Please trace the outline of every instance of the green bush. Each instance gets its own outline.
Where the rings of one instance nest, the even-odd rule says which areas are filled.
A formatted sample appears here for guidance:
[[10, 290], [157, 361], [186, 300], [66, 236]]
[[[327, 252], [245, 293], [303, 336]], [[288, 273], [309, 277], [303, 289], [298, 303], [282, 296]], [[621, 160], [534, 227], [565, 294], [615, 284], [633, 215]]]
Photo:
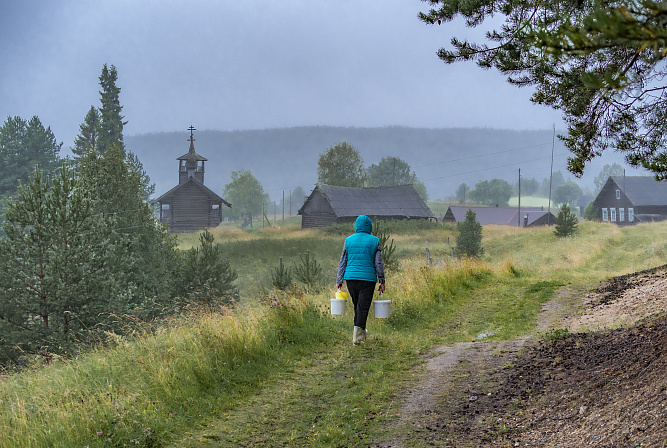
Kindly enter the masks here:
[[592, 221], [601, 221], [601, 208], [595, 205], [591, 200], [585, 208], [584, 213], [584, 219]]

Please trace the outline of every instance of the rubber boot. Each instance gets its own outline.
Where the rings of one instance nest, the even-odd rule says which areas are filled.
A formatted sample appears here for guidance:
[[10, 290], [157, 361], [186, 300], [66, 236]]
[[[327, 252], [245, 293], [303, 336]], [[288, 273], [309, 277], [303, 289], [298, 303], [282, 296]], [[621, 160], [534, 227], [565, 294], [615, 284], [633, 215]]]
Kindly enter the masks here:
[[362, 340], [362, 336], [364, 332], [360, 327], [354, 326], [353, 335], [353, 345], [358, 345], [363, 342]]
[[359, 328], [359, 337], [356, 339], [358, 340], [360, 344], [363, 344], [365, 341], [366, 343], [366, 336], [368, 336], [368, 330]]

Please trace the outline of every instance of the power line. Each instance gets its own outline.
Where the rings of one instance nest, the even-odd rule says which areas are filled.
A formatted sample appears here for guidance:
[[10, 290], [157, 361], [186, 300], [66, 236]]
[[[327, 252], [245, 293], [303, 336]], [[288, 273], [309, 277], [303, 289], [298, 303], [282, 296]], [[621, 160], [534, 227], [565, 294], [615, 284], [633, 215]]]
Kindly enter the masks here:
[[[447, 178], [463, 175], [476, 173], [480, 172], [487, 171], [499, 168], [514, 166], [530, 162], [539, 161], [550, 159], [550, 156], [545, 158], [541, 158], [528, 160], [524, 160], [517, 162], [512, 163], [503, 165], [498, 165], [491, 168], [486, 168], [465, 172], [459, 172], [454, 174], [427, 179], [422, 180], [422, 182]], [[561, 153], [560, 155], [565, 155], [568, 153]]]
[[485, 157], [487, 156], [505, 153], [509, 152], [538, 147], [545, 146], [549, 144], [547, 143], [543, 144], [540, 144], [523, 147], [494, 152], [465, 157], [457, 159], [453, 159], [440, 162], [435, 162], [416, 166], [412, 168], [418, 168], [435, 165], [460, 161], [469, 160], [475, 158]]

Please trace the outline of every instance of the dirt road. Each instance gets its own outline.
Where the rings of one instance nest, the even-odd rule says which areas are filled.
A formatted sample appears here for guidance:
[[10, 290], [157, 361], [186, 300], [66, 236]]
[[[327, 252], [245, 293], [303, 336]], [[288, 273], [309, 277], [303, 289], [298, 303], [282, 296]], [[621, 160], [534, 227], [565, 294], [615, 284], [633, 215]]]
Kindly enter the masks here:
[[493, 342], [468, 342], [440, 348], [431, 353], [420, 386], [407, 392], [399, 421], [394, 424], [393, 432], [402, 436], [372, 448], [406, 448], [416, 446], [466, 447], [564, 447], [602, 446], [609, 447], [667, 447], [667, 282], [667, 266], [611, 279], [586, 296], [574, 298], [564, 291], [543, 307], [536, 333], [513, 341]]

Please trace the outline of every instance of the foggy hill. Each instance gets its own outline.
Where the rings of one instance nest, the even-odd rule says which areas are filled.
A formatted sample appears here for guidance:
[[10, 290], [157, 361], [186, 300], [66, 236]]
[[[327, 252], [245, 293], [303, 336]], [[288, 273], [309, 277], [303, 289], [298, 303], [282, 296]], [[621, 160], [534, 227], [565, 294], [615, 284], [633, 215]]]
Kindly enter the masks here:
[[[379, 162], [383, 156], [398, 156], [409, 164], [426, 187], [432, 200], [451, 196], [463, 181], [473, 188], [478, 180], [500, 178], [516, 183], [519, 167], [523, 178], [535, 178], [539, 181], [549, 176], [553, 134], [553, 130], [533, 131], [502, 130], [483, 128], [458, 128], [428, 129], [401, 127], [367, 128], [316, 126], [258, 130], [220, 131], [194, 131], [196, 152], [206, 158], [205, 184], [219, 195], [229, 180], [232, 171], [246, 169], [252, 171], [273, 200], [278, 200], [296, 186], [301, 186], [309, 194], [317, 180], [317, 163], [319, 155], [338, 142], [347, 141], [359, 151], [366, 167]], [[177, 158], [187, 152], [189, 147], [189, 131], [136, 135], [125, 137], [126, 147], [138, 155], [151, 179], [156, 185], [156, 198], [178, 183]], [[565, 164], [567, 150], [556, 137], [554, 171], [560, 170], [569, 178]], [[592, 167], [590, 179], [601, 169]]]

